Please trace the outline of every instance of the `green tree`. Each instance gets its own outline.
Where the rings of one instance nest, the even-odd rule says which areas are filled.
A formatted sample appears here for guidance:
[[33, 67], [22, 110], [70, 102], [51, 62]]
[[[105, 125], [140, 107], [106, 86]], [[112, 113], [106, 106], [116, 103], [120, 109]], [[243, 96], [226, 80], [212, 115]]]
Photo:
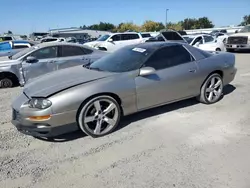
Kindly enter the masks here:
[[160, 22], [155, 22], [151, 20], [146, 20], [141, 27], [141, 30], [144, 31], [148, 32], [159, 31], [165, 28], [164, 25]]
[[204, 17], [200, 18], [197, 20], [195, 25], [197, 29], [209, 28], [213, 28], [214, 26], [212, 22], [213, 21], [210, 21], [207, 17]]
[[138, 32], [140, 31], [140, 27], [132, 22], [128, 22], [126, 23], [122, 23], [118, 25], [117, 30], [119, 32], [124, 32], [130, 30]]
[[[113, 30], [115, 27], [113, 24], [105, 22], [101, 22], [98, 24], [94, 24], [87, 27], [89, 29], [94, 30], [109, 31]], [[84, 27], [83, 25], [82, 29]]]
[[174, 23], [170, 22], [167, 24], [167, 28], [170, 29], [178, 31], [183, 30], [182, 23], [183, 22]]
[[207, 17], [203, 17], [201, 18], [196, 19], [192, 18], [187, 18], [182, 21], [181, 20], [181, 24], [183, 28], [183, 29], [187, 30], [192, 29], [198, 29], [209, 28], [213, 28], [214, 26], [214, 25]]
[[244, 26], [248, 24], [250, 24], [250, 15], [245, 15], [243, 18], [243, 20], [240, 25], [240, 26]]

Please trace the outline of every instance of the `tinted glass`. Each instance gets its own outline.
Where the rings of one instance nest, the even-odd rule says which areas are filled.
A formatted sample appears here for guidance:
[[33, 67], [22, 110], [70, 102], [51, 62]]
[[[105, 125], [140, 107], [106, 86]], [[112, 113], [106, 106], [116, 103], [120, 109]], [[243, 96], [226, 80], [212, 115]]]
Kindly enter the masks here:
[[93, 50], [86, 48], [82, 48], [82, 49], [84, 53], [85, 54], [89, 54], [93, 53]]
[[56, 58], [57, 56], [57, 47], [55, 46], [51, 47], [48, 47], [40, 49], [30, 54], [30, 56], [36, 57], [37, 59], [41, 59]]
[[211, 36], [204, 36], [204, 41], [206, 42], [210, 42], [214, 41], [214, 38]]
[[90, 69], [97, 69], [101, 71], [116, 72], [125, 72], [139, 69], [149, 55], [151, 54], [152, 50], [147, 49], [137, 48], [126, 47], [115, 51], [115, 52], [105, 56], [102, 58], [96, 61], [92, 64], [90, 65]]
[[183, 40], [181, 36], [175, 32], [162, 32], [162, 35], [168, 40]]
[[111, 37], [113, 40], [114, 41], [120, 41], [121, 39], [120, 40], [120, 35], [115, 35]]
[[61, 57], [76, 56], [81, 55], [85, 55], [84, 50], [83, 52], [82, 48], [74, 46], [61, 46], [62, 50], [62, 52]]
[[140, 35], [144, 38], [148, 38], [152, 36], [149, 34], [142, 34]]
[[96, 40], [98, 41], [105, 41], [111, 36], [109, 35], [105, 35], [101, 36], [101, 37]]
[[0, 42], [5, 41], [9, 41], [13, 39], [10, 37], [0, 37]]
[[139, 37], [139, 35], [137, 34], [121, 34], [121, 40], [129, 40], [138, 39]]
[[193, 61], [192, 60], [191, 56], [187, 50], [182, 46], [180, 45], [176, 45], [178, 46], [173, 46], [165, 47], [155, 52], [148, 60], [145, 64], [144, 66], [152, 67], [156, 69], [157, 70], [163, 69], [175, 66], [189, 62]]
[[201, 44], [203, 44], [203, 41], [201, 36], [199, 37], [198, 37], [194, 40], [193, 45], [197, 43], [198, 42]]

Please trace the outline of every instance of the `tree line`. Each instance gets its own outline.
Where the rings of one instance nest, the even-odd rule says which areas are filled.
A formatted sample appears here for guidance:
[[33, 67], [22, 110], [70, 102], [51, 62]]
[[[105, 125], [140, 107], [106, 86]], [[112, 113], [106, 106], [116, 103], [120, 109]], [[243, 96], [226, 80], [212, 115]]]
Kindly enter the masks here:
[[[121, 23], [117, 25], [115, 25], [111, 23], [105, 22], [100, 22], [99, 24], [95, 24], [88, 26], [84, 25], [79, 27], [82, 29], [100, 30], [102, 31], [123, 32], [130, 30], [139, 32], [146, 32], [159, 31], [165, 29], [166, 29], [166, 26], [161, 22], [157, 22], [150, 20], [146, 20], [142, 25], [138, 25], [132, 22]], [[202, 17], [197, 19], [195, 18], [187, 18], [181, 21], [177, 22], [176, 23], [172, 22], [167, 23], [167, 25], [167, 29], [171, 29], [179, 31], [181, 30], [200, 29], [209, 28], [213, 28], [214, 26], [213, 22], [207, 17]], [[240, 26], [247, 25], [245, 24], [250, 24], [250, 15], [246, 15], [243, 17], [243, 21], [238, 25]]]

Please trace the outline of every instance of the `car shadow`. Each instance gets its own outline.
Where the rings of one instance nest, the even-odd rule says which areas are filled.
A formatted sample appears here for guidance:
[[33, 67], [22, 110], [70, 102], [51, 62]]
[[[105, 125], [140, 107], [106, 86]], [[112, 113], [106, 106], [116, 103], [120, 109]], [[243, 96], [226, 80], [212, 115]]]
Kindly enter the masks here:
[[237, 50], [239, 51], [236, 50], [231, 53], [238, 54], [249, 54], [250, 52], [250, 50]]
[[[188, 107], [195, 105], [199, 103], [195, 98], [190, 98], [192, 99], [189, 99], [177, 102], [159, 107], [154, 108], [140, 112], [124, 117], [123, 117], [119, 126], [116, 130], [117, 132], [130, 124], [147, 118], [156, 116], [172, 111]], [[64, 134], [56, 137], [50, 138], [36, 138], [43, 141], [50, 142], [59, 142], [57, 143], [63, 142], [67, 142], [79, 139], [84, 137], [87, 136], [87, 135], [80, 131], [75, 131], [75, 132]], [[225, 85], [222, 98], [227, 95], [233, 92], [236, 88], [236, 87], [230, 84], [226, 86]]]

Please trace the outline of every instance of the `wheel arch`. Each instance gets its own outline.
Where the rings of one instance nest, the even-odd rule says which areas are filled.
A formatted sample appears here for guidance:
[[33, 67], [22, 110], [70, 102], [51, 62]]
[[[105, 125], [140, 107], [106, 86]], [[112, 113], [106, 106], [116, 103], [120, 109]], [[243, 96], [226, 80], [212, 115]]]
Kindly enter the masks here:
[[122, 116], [123, 114], [122, 101], [120, 97], [116, 94], [111, 92], [101, 92], [103, 93], [99, 93], [92, 95], [84, 100], [79, 107], [77, 111], [76, 118], [78, 118], [80, 112], [82, 107], [89, 101], [94, 98], [96, 97], [103, 96], [108, 96], [114, 98], [119, 105], [120, 106], [121, 114]]
[[4, 71], [0, 72], [0, 79], [4, 78], [8, 78], [12, 80], [14, 85], [19, 85], [19, 79], [18, 78], [13, 72], [9, 71]]
[[216, 73], [220, 75], [222, 78], [223, 79], [224, 74], [222, 70], [214, 70], [216, 71], [212, 71], [203, 81], [200, 87], [200, 91], [202, 87], [206, 81], [211, 75]]

